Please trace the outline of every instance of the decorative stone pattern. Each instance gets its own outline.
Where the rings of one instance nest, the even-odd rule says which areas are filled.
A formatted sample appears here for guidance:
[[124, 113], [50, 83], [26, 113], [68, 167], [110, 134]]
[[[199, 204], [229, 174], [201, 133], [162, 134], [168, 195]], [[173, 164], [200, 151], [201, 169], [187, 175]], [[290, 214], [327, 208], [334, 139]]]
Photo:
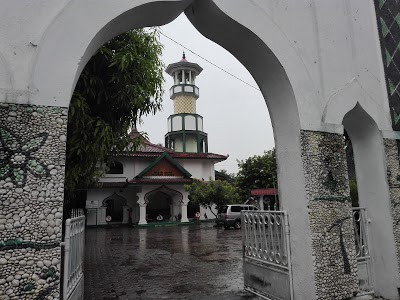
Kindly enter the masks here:
[[62, 223], [64, 182], [66, 133], [68, 112], [66, 108], [23, 105], [0, 103], [0, 299], [60, 299], [59, 286], [61, 253], [60, 244], [62, 236]]
[[312, 248], [314, 263], [314, 270], [316, 285], [317, 299], [346, 299], [358, 292], [357, 264], [352, 217], [352, 211], [348, 181], [348, 176], [343, 136], [336, 134], [306, 131], [301, 131], [301, 146], [305, 180], [306, 193], [308, 200], [310, 227], [312, 236]]
[[177, 96], [174, 100], [174, 112], [175, 114], [186, 113], [191, 113], [195, 114], [196, 112], [196, 100], [193, 96], [179, 95], [181, 96]]
[[400, 130], [400, 0], [375, 0], [375, 6], [380, 39], [381, 43], [382, 56], [384, 67], [388, 93], [390, 110], [391, 110], [392, 126], [394, 130]]
[[[400, 260], [400, 176], [399, 141], [390, 139], [384, 139], [385, 152], [386, 156], [387, 172], [387, 178], [389, 186], [389, 192], [391, 204], [392, 217], [393, 221], [393, 227], [398, 263]], [[399, 265], [398, 267], [400, 272]]]

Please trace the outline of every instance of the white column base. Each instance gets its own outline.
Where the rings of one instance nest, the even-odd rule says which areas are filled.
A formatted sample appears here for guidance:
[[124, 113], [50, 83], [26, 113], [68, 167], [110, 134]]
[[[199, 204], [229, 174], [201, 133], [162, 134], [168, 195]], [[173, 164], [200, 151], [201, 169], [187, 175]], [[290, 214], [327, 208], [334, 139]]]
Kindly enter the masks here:
[[146, 205], [142, 206], [140, 206], [140, 214], [139, 223], [137, 224], [142, 225], [143, 225], [147, 224], [146, 215]]
[[127, 224], [128, 222], [128, 218], [129, 214], [128, 211], [129, 207], [127, 206], [123, 206], [123, 218], [122, 222], [123, 224]]
[[181, 223], [184, 223], [189, 222], [187, 215], [187, 204], [182, 204], [181, 207], [181, 215], [182, 213]]

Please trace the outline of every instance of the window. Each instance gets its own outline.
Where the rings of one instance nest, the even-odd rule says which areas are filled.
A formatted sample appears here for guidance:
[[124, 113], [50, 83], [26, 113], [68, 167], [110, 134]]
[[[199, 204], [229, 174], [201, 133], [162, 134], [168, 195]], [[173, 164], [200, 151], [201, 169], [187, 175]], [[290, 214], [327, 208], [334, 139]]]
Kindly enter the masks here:
[[117, 161], [114, 161], [109, 164], [107, 164], [107, 168], [109, 169], [107, 172], [107, 174], [123, 174], [123, 164], [121, 162]]
[[189, 72], [185, 72], [185, 84], [190, 84], [191, 82], [190, 81], [190, 77]]
[[226, 213], [227, 211], [228, 206], [223, 206], [219, 208], [218, 213]]
[[244, 209], [243, 207], [239, 206], [231, 206], [231, 212], [239, 212]]
[[177, 77], [178, 79], [178, 84], [182, 84], [183, 83], [182, 76], [182, 72], [179, 72]]

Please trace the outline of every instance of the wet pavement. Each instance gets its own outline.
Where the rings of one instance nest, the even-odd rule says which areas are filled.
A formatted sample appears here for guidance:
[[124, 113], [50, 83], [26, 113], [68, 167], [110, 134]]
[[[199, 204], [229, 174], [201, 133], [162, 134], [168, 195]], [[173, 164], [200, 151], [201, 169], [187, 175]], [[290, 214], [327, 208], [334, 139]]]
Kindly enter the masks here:
[[213, 227], [214, 223], [203, 223], [199, 225], [147, 228], [129, 228], [125, 227], [107, 228], [90, 228], [86, 230], [85, 281], [85, 300], [166, 299], [224, 299], [228, 300], [252, 299], [259, 299], [243, 289], [241, 230], [228, 230]]

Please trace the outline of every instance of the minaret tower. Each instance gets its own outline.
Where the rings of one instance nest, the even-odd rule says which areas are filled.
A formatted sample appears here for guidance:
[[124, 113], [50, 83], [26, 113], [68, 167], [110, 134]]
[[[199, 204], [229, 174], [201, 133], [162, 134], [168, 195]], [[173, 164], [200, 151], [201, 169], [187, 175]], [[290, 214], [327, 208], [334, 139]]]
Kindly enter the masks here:
[[199, 97], [199, 89], [195, 84], [196, 77], [201, 73], [202, 69], [197, 63], [189, 63], [186, 59], [184, 52], [182, 58], [179, 62], [168, 65], [166, 71], [174, 80], [174, 84], [170, 89], [170, 97], [174, 102], [174, 113], [168, 117], [168, 132], [165, 136], [165, 146], [177, 152], [204, 153], [208, 153], [208, 142], [207, 135], [203, 130], [203, 117], [196, 113], [196, 101]]

